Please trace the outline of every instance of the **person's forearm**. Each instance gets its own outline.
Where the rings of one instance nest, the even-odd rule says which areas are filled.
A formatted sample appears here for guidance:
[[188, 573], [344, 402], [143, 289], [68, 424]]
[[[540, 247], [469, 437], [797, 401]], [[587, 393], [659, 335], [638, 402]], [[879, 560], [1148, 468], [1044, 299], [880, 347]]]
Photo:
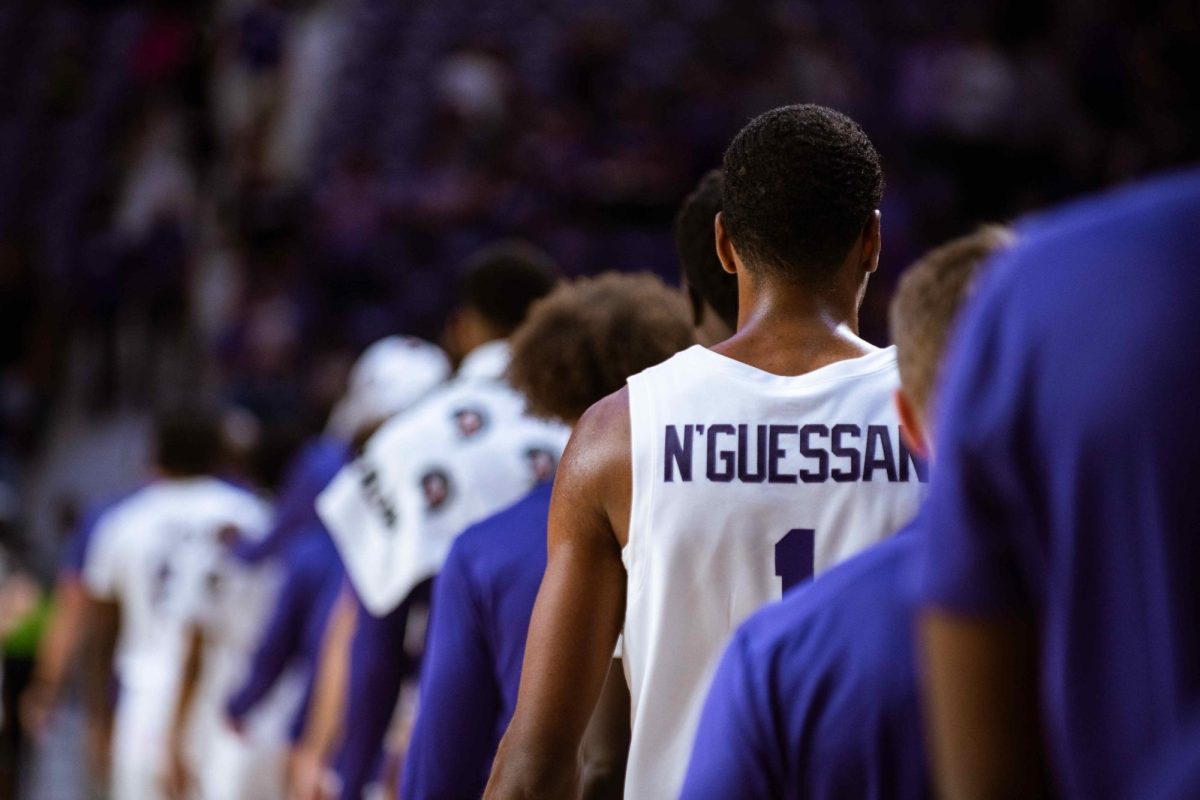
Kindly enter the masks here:
[[940, 796], [954, 800], [980, 800], [1045, 797], [1051, 794], [1040, 727], [1035, 634], [1030, 624], [1020, 619], [992, 620], [964, 618], [929, 609], [921, 616], [920, 630], [926, 721], [936, 783]]
[[89, 632], [86, 649], [88, 666], [84, 686], [85, 706], [93, 724], [103, 731], [111, 731], [113, 716], [113, 669], [118, 631], [119, 612], [114, 605], [94, 603], [85, 611]]
[[56, 586], [53, 610], [48, 629], [39, 643], [34, 676], [35, 682], [56, 694], [63, 684], [70, 664], [75, 655], [80, 636], [81, 625], [86, 599], [77, 576], [59, 578]]
[[621, 659], [614, 657], [601, 696], [584, 737], [580, 750], [581, 774], [580, 797], [584, 800], [618, 800], [624, 795], [624, 780], [631, 734], [630, 697]]
[[353, 637], [357, 615], [354, 600], [348, 591], [343, 591], [330, 617], [320, 656], [309, 718], [302, 741], [302, 747], [323, 759], [329, 756], [340, 733], [342, 713], [348, 676], [350, 643]]

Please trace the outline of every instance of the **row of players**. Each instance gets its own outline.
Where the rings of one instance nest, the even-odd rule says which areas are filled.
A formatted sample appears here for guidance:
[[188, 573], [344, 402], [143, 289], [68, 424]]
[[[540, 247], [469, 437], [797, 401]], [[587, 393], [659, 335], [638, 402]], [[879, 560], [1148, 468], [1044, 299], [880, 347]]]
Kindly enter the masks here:
[[[169, 475], [102, 514], [81, 567], [96, 631], [120, 632], [113, 796], [273, 797], [284, 793], [268, 749], [294, 707], [292, 796], [360, 796], [373, 777], [404, 669], [413, 609], [436, 574], [416, 718], [399, 783], [403, 798], [619, 795], [630, 797], [928, 796], [935, 779], [954, 796], [1125, 796], [1161, 779], [1194, 701], [1195, 536], [1196, 513], [1184, 499], [1200, 422], [1183, 412], [1177, 367], [1154, 346], [1195, 336], [1196, 277], [1179, 268], [1192, 257], [1198, 181], [1190, 176], [1023, 223], [1018, 235], [992, 227], [937, 249], [908, 270], [891, 310], [895, 347], [879, 350], [857, 337], [857, 310], [880, 251], [881, 164], [871, 142], [850, 119], [824, 108], [793, 105], [752, 120], [679, 215], [677, 234], [690, 303], [648, 277], [606, 276], [555, 287], [542, 258], [520, 247], [488, 251], [470, 269], [451, 338], [466, 355], [452, 381], [431, 390], [449, 368], [432, 346], [401, 340], [368, 355], [340, 413], [340, 440], [312, 452], [272, 522], [250, 496], [212, 480], [186, 479], [208, 468], [195, 425], [164, 426], [160, 464]], [[347, 434], [401, 408], [351, 462]], [[964, 328], [952, 323], [984, 264], [993, 261]], [[929, 714], [921, 712], [914, 624], [921, 622]], [[305, 665], [309, 684], [290, 697], [280, 676], [290, 660]], [[935, 430], [939, 444], [932, 496], [916, 515]], [[285, 566], [271, 619], [253, 610], [270, 605], [270, 554]], [[955, 355], [943, 389], [939, 365], [952, 329]], [[928, 770], [921, 718], [928, 717], [936, 771]], [[63, 671], [43, 670], [41, 706]]]

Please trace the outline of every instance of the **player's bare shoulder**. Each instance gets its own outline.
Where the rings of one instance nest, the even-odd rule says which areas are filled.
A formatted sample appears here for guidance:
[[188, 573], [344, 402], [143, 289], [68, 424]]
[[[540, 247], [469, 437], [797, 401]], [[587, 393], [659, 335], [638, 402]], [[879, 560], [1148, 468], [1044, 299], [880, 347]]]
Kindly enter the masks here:
[[556, 477], [551, 519], [566, 514], [576, 518], [594, 517], [595, 525], [609, 528], [621, 546], [626, 543], [631, 496], [631, 431], [628, 388], [623, 387], [590, 407], [576, 424], [563, 456]]

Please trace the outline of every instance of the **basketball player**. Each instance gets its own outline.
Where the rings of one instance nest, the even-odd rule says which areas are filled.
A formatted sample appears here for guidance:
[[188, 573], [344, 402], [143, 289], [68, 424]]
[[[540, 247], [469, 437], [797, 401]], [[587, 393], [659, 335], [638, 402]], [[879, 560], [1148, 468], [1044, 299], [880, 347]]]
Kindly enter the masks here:
[[694, 191], [685, 200], [674, 220], [674, 238], [684, 286], [690, 302], [697, 343], [707, 347], [728, 339], [736, 331], [738, 307], [737, 278], [722, 268], [713, 242], [713, 220], [721, 210], [724, 179], [721, 170], [710, 170], [701, 180]]
[[409, 634], [407, 598], [438, 571], [455, 537], [468, 526], [520, 498], [538, 483], [551, 479], [543, 453], [554, 467], [568, 435], [564, 427], [528, 417], [524, 399], [503, 377], [509, 363], [508, 338], [524, 319], [530, 305], [552, 289], [557, 269], [548, 256], [527, 243], [507, 242], [487, 247], [471, 259], [460, 285], [460, 307], [450, 322], [448, 340], [463, 358], [456, 377], [409, 412], [388, 422], [370, 439], [361, 457], [341, 473], [319, 499], [319, 511], [337, 544], [356, 595], [330, 621], [353, 630], [352, 636], [327, 636], [328, 645], [349, 640], [349, 671], [336, 664], [337, 651], [321, 661], [325, 673], [349, 675], [349, 681], [318, 680], [318, 690], [326, 696], [314, 698], [312, 717], [298, 761], [299, 782], [311, 786], [314, 762], [328, 759], [339, 727], [346, 733], [338, 760], [343, 795], [355, 797], [379, 771], [380, 752], [404, 676], [396, 666], [420, 654], [404, 647]]
[[856, 336], [857, 312], [869, 275], [877, 268], [882, 173], [875, 149], [854, 121], [826, 108], [809, 105], [779, 108], [759, 116], [737, 135], [725, 156], [723, 211], [715, 220], [717, 250], [725, 268], [738, 276], [739, 332], [711, 350], [696, 346], [630, 379], [627, 388], [601, 401], [579, 420], [556, 482], [550, 516], [548, 565], [532, 620], [517, 711], [500, 747], [487, 792], [493, 798], [567, 795], [576, 784], [575, 755], [624, 622], [623, 660], [632, 697], [632, 736], [625, 790], [628, 798], [669, 798], [679, 792], [708, 681], [729, 635], [746, 616], [790, 587], [889, 534], [912, 515], [918, 498], [918, 468], [901, 440], [891, 396], [898, 382], [894, 350], [878, 350]]
[[[187, 628], [191, 622], [206, 614], [221, 578], [213, 568], [224, 548], [218, 541], [221, 531], [233, 526], [247, 536], [263, 535], [268, 521], [266, 508], [253, 495], [210, 476], [218, 460], [218, 432], [216, 418], [202, 411], [188, 410], [162, 417], [155, 426], [157, 479], [107, 511], [97, 523], [84, 568], [84, 583], [90, 599], [86, 617], [95, 642], [90, 708], [102, 729], [112, 731], [112, 795], [132, 800], [165, 797], [167, 741], [185, 659]], [[108, 678], [114, 671], [120, 686], [114, 720]]]
[[1200, 380], [1200, 171], [1193, 170], [1036, 217], [1019, 227], [1019, 244], [997, 260], [972, 307], [948, 370], [937, 425], [940, 449], [937, 475], [923, 510], [921, 631], [929, 723], [938, 788], [947, 797], [1132, 797], [1144, 762], [1182, 741], [1200, 698], [1200, 462], [1200, 414], [1195, 413]]
[[[497, 743], [515, 708], [529, 620], [546, 563], [546, 523], [552, 487], [546, 482], [513, 506], [472, 527], [457, 539], [436, 582], [417, 719], [406, 758], [400, 796], [407, 798], [478, 798], [482, 793]], [[515, 335], [509, 375], [535, 414], [573, 424], [591, 404], [621, 387], [627, 377], [666, 359], [694, 342], [684, 298], [653, 277], [610, 274], [565, 285], [534, 306], [529, 319]]]
[[[904, 531], [858, 555], [754, 615], [736, 633], [716, 673], [703, 712], [682, 796], [686, 798], [924, 798], [932, 795], [920, 725], [910, 587], [919, 552], [919, 526], [911, 523]], [[985, 261], [1012, 239], [1005, 229], [991, 227], [950, 242], [926, 255], [904, 274], [891, 307], [892, 338], [896, 345], [901, 384], [895, 400], [912, 450], [927, 454], [932, 448], [929, 423], [938, 369], [951, 326]]]

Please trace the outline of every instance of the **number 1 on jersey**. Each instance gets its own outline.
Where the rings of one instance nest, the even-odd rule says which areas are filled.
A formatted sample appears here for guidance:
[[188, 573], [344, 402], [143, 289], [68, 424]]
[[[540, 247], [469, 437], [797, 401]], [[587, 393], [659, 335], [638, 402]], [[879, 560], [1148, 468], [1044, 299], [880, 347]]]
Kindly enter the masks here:
[[815, 531], [811, 529], [792, 529], [775, 544], [775, 575], [782, 579], [784, 593], [814, 575]]

